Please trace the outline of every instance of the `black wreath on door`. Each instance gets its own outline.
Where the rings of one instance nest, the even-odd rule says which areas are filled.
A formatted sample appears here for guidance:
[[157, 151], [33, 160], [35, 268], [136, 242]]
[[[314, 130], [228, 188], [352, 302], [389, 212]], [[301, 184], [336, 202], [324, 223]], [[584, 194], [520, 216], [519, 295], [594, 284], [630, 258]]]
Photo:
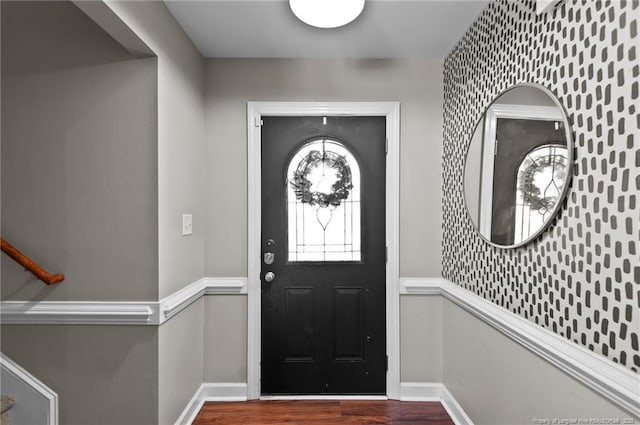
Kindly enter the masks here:
[[[311, 206], [317, 206], [324, 208], [331, 206], [335, 208], [339, 206], [341, 202], [349, 197], [350, 191], [353, 188], [351, 170], [345, 158], [342, 156], [330, 151], [319, 151], [313, 150], [302, 159], [293, 175], [293, 179], [290, 183], [298, 200]], [[315, 191], [311, 191], [312, 182], [307, 178], [313, 169], [323, 166], [336, 170], [336, 174], [337, 180], [333, 183], [331, 192], [327, 193]]]

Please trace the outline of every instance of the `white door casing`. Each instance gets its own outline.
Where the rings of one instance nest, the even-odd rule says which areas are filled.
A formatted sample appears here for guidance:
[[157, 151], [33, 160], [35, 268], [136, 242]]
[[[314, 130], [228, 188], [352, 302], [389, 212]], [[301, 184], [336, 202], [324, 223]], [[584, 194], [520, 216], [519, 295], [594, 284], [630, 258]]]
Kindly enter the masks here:
[[247, 296], [248, 300], [247, 369], [248, 399], [260, 399], [261, 315], [260, 265], [261, 247], [260, 242], [261, 230], [261, 116], [386, 116], [387, 145], [385, 194], [386, 192], [386, 242], [388, 250], [388, 258], [386, 270], [386, 342], [389, 365], [387, 376], [387, 398], [398, 399], [400, 395], [399, 308], [399, 186], [400, 102], [247, 102], [248, 200], [248, 289]]

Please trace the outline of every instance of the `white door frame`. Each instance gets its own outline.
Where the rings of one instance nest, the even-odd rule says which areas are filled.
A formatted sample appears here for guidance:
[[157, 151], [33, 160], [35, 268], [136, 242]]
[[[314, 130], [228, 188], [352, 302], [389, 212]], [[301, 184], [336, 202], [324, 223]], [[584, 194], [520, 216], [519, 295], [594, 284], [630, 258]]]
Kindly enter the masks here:
[[400, 106], [399, 102], [248, 102], [247, 107], [248, 195], [248, 296], [247, 370], [248, 399], [257, 399], [261, 397], [260, 378], [261, 340], [261, 285], [260, 281], [261, 259], [261, 116], [385, 116], [388, 148], [386, 158], [386, 242], [388, 250], [388, 258], [386, 272], [386, 346], [389, 363], [389, 369], [387, 373], [387, 398], [399, 399], [400, 382], [399, 299], [398, 283], [399, 277], [399, 182]]

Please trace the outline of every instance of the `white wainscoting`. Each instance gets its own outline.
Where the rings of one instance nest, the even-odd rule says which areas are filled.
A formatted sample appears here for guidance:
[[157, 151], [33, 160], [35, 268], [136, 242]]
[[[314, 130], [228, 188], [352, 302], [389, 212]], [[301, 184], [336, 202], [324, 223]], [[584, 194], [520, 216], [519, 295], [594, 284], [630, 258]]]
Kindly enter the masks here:
[[2, 390], [2, 394], [12, 394], [16, 396], [16, 402], [11, 410], [11, 414], [16, 421], [25, 423], [53, 425], [58, 425], [58, 395], [52, 390], [4, 354], [0, 353], [0, 365], [2, 369], [3, 383], [0, 387]]

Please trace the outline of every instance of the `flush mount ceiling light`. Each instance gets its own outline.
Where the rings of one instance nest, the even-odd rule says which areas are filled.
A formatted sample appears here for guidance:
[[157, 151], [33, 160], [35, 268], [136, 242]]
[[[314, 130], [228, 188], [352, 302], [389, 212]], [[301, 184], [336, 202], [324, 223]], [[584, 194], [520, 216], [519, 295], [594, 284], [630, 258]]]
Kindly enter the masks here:
[[343, 26], [355, 20], [361, 13], [364, 7], [365, 0], [289, 0], [290, 7], [297, 18], [309, 25], [320, 28], [335, 28]]

